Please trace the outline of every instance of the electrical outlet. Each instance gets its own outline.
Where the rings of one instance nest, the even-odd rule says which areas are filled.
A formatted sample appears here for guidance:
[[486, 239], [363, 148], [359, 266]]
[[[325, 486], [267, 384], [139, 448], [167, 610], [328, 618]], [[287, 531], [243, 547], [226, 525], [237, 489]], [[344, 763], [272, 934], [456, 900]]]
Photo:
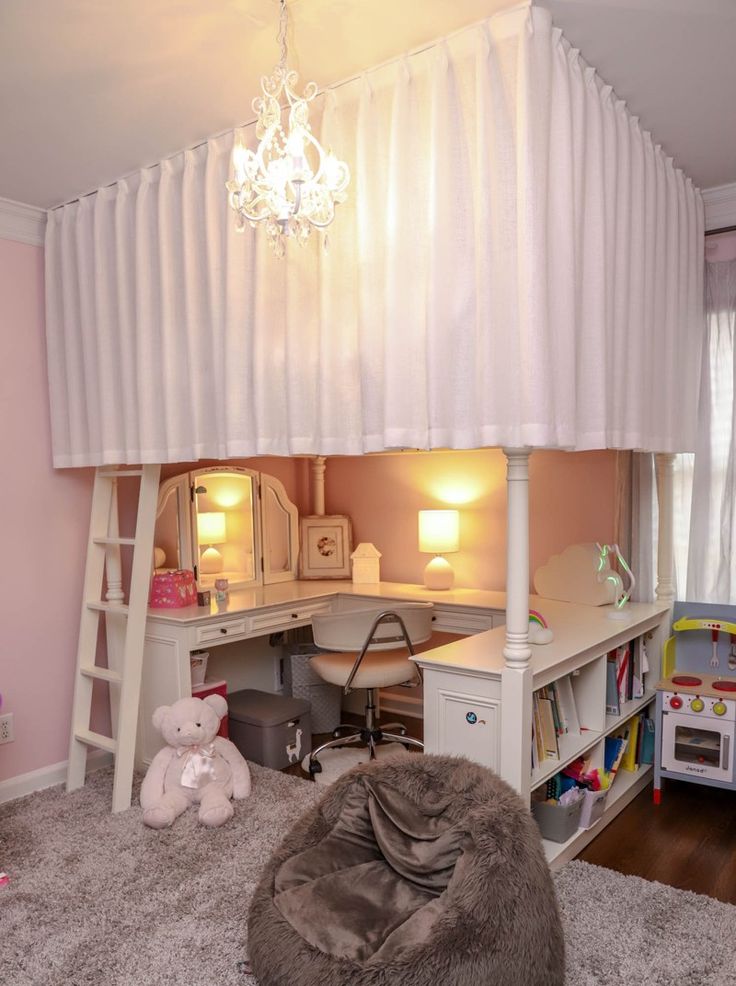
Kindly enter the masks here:
[[6, 714], [0, 715], [0, 744], [10, 743], [14, 741], [13, 715], [11, 712]]

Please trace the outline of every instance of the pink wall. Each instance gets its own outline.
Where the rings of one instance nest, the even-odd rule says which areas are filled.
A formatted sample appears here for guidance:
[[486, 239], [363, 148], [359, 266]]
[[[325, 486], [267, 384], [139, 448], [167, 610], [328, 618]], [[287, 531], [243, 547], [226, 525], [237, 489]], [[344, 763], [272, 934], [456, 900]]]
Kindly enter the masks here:
[[[456, 585], [501, 590], [505, 588], [506, 512], [505, 458], [498, 449], [461, 452], [405, 453], [387, 456], [330, 458], [327, 465], [326, 506], [329, 513], [346, 514], [352, 518], [354, 542], [372, 541], [381, 552], [381, 579], [419, 584], [429, 556], [417, 551], [417, 510], [455, 505], [460, 511], [460, 551], [448, 557], [456, 573]], [[616, 453], [603, 451], [582, 453], [534, 452], [530, 461], [530, 560], [532, 572], [548, 558], [571, 543], [614, 538]]]
[[3, 371], [0, 392], [0, 460], [3, 464], [2, 501], [3, 550], [4, 564], [0, 568], [3, 638], [0, 654], [0, 691], [3, 695], [3, 712], [14, 712], [15, 743], [0, 746], [0, 781], [66, 759], [68, 751], [73, 676], [92, 481], [92, 470], [52, 470], [44, 336], [43, 249], [0, 239], [0, 365]]

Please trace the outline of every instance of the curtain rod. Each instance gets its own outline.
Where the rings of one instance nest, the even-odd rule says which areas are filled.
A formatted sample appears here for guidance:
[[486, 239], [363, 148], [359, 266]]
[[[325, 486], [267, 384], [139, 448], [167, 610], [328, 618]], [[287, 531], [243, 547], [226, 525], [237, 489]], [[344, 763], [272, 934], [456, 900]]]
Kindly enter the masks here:
[[729, 226], [706, 231], [704, 235], [706, 237], [714, 235], [736, 231], [736, 225]]

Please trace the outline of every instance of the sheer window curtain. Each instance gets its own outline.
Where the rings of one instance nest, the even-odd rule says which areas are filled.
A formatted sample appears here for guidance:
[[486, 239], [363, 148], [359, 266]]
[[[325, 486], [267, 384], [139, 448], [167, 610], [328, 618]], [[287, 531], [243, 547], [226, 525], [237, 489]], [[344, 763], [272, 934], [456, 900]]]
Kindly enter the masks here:
[[[736, 259], [706, 261], [705, 284], [706, 317], [701, 372], [696, 454], [677, 456], [675, 476], [675, 563], [679, 598], [716, 603], [736, 603], [736, 407], [734, 400], [736, 369], [736, 354], [734, 350], [734, 332], [736, 328]], [[736, 258], [736, 236], [730, 245], [730, 254]]]

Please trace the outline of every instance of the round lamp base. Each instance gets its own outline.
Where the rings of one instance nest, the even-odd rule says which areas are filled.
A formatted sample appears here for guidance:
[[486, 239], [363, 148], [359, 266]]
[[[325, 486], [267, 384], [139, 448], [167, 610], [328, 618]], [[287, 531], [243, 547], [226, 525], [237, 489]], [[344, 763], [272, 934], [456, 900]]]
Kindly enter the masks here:
[[447, 590], [451, 588], [454, 582], [454, 572], [452, 567], [446, 559], [438, 555], [433, 558], [426, 566], [424, 572], [424, 583], [425, 587], [431, 590]]

